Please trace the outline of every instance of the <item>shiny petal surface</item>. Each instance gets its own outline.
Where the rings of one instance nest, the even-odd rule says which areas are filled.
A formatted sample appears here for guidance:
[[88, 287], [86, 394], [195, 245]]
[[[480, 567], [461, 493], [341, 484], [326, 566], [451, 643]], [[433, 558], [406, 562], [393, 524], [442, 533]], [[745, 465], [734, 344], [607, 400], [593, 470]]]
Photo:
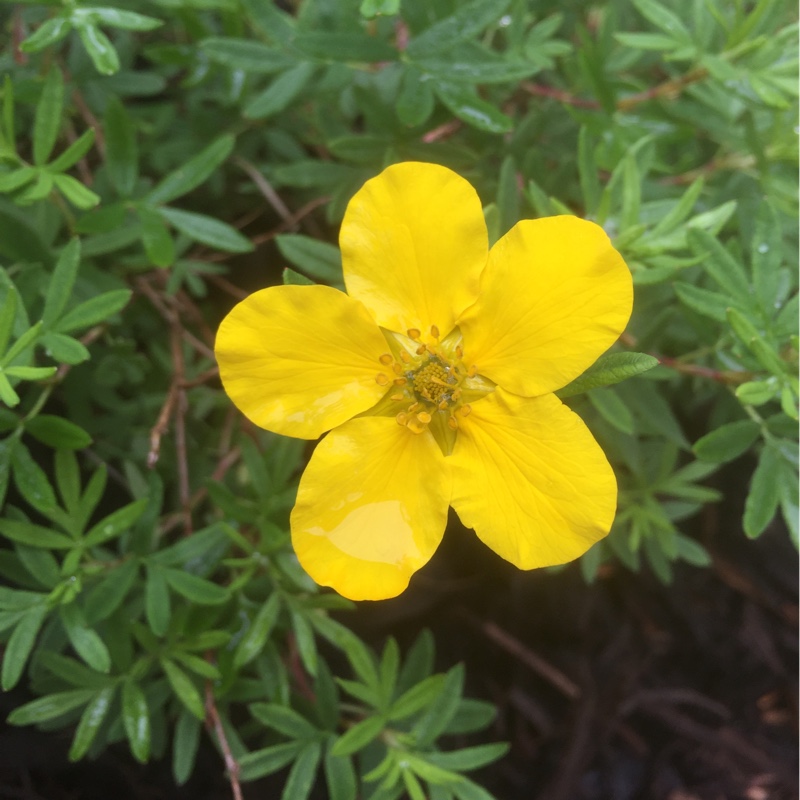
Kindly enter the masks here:
[[387, 417], [366, 417], [353, 420], [331, 432], [317, 447], [302, 477], [291, 521], [293, 546], [302, 566], [317, 583], [332, 587], [342, 595], [354, 600], [396, 597], [407, 587], [411, 575], [429, 560], [442, 538], [446, 524], [449, 495], [449, 472], [437, 444], [428, 432], [416, 435]]
[[479, 538], [502, 557], [523, 569], [566, 563], [582, 554], [594, 543], [608, 533], [615, 514], [617, 491], [615, 476], [601, 449], [581, 419], [553, 395], [530, 398], [519, 397], [499, 389], [473, 405], [471, 414], [462, 420], [454, 452], [450, 458], [453, 477], [453, 494], [451, 502], [465, 526], [474, 528]]
[[464, 337], [465, 360], [477, 366], [479, 372], [513, 393], [532, 397], [559, 389], [579, 375], [618, 339], [631, 314], [633, 291], [630, 271], [600, 226], [575, 217], [561, 216], [520, 222], [493, 246], [481, 283], [480, 297], [458, 323]]
[[340, 236], [345, 281], [349, 295], [363, 302], [381, 326], [400, 333], [412, 328], [426, 332], [435, 324], [443, 336], [450, 332], [458, 315], [476, 299], [479, 279], [488, 255], [488, 239], [480, 199], [470, 184], [451, 170], [434, 164], [407, 162], [391, 166], [365, 184], [350, 201], [343, 220]]
[[381, 369], [378, 356], [387, 351], [386, 341], [375, 323], [361, 304], [339, 291], [326, 286], [280, 286], [258, 291], [235, 306], [220, 325], [214, 347], [224, 388], [238, 408], [256, 425], [281, 434], [302, 438], [315, 438], [373, 405], [387, 390], [375, 381]]

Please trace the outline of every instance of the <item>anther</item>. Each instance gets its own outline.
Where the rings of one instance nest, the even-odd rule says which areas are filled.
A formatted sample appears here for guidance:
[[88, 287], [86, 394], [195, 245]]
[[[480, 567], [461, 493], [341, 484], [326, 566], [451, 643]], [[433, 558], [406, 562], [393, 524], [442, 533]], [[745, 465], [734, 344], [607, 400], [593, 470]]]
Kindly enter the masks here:
[[420, 345], [415, 351], [417, 355], [421, 355], [426, 352], [426, 345]]
[[460, 412], [463, 417], [464, 417], [468, 416], [471, 412], [471, 407], [468, 403], [460, 407]]
[[405, 399], [405, 395], [402, 393], [396, 393], [392, 395], [391, 394], [390, 399], [393, 401], [401, 401]]
[[406, 425], [408, 418], [408, 414], [401, 412], [396, 415], [396, 422], [402, 426]]
[[456, 356], [460, 359], [463, 358], [463, 349], [461, 345], [457, 345], [455, 349]]
[[426, 424], [423, 423], [414, 418], [410, 418], [406, 423], [406, 425], [414, 434], [419, 434], [423, 433], [426, 429]]
[[419, 339], [421, 333], [419, 329], [413, 328], [407, 329], [407, 334], [410, 339], [415, 340]]
[[406, 363], [410, 363], [411, 359], [411, 358], [407, 351], [403, 350], [400, 353], [400, 357], [403, 362]]
[[403, 366], [397, 363], [394, 363], [392, 367], [393, 370], [395, 374], [400, 375], [404, 374], [403, 373]]
[[443, 398], [438, 405], [438, 409], [441, 410], [445, 410], [448, 406], [448, 400], [445, 396], [444, 400]]
[[376, 377], [376, 381], [379, 385], [384, 386], [389, 383], [389, 379], [386, 375], [382, 373], [378, 373]]
[[385, 353], [380, 356], [379, 359], [380, 363], [387, 365], [391, 364], [393, 362], [393, 358], [391, 354]]
[[429, 413], [422, 411], [424, 412], [419, 412], [416, 416], [417, 420], [424, 424], [429, 424], [432, 418]]
[[451, 429], [456, 430], [459, 428], [458, 423], [455, 417], [451, 416], [448, 420], [448, 425]]
[[406, 384], [407, 383], [407, 379], [403, 377], [398, 378], [394, 379], [393, 384], [397, 386], [401, 386]]
[[477, 374], [478, 370], [476, 365], [471, 365], [467, 372], [468, 377], [473, 377]]
[[431, 325], [430, 331], [431, 335], [434, 339], [438, 339], [439, 337], [439, 332], [440, 334], [438, 327], [435, 325]]
[[410, 406], [407, 408], [408, 413], [413, 413], [418, 410], [421, 406], [420, 402], [415, 402]]

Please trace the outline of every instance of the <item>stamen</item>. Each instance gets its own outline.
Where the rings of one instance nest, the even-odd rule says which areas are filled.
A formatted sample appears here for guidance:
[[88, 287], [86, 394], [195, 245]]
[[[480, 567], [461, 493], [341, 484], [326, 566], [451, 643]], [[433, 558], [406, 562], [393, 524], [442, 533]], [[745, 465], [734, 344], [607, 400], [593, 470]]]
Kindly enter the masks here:
[[457, 421], [455, 417], [451, 416], [448, 419], [448, 425], [451, 429], [456, 430], [457, 430], [459, 426]]
[[427, 349], [426, 345], [420, 345], [415, 351], [417, 355], [421, 355], [426, 352], [426, 348]]
[[388, 385], [389, 379], [386, 375], [382, 373], [378, 373], [376, 377], [376, 381], [379, 385], [383, 386]]
[[439, 410], [444, 410], [448, 407], [449, 400], [448, 396], [445, 395], [438, 405], [439, 406], [437, 406]]
[[419, 412], [416, 416], [417, 420], [424, 424], [429, 424], [432, 418], [429, 413], [422, 411], [424, 412]]
[[425, 431], [427, 427], [426, 423], [421, 422], [415, 418], [412, 418], [407, 421], [406, 426], [414, 433], [419, 434]]
[[385, 353], [380, 356], [379, 359], [380, 363], [387, 365], [391, 364], [393, 362], [393, 358], [391, 354]]
[[415, 412], [416, 411], [420, 408], [421, 408], [421, 404], [419, 402], [415, 402], [410, 406], [409, 406], [407, 410], [410, 414]]
[[420, 330], [415, 328], [409, 328], [407, 332], [408, 337], [413, 340], [418, 340], [421, 334]]
[[407, 379], [403, 377], [401, 377], [393, 380], [393, 384], [397, 386], [401, 386], [406, 384], [407, 383]]
[[402, 393], [396, 393], [392, 395], [391, 394], [390, 399], [393, 401], [398, 402], [396, 401], [401, 401], [405, 399], [405, 395]]
[[471, 412], [471, 406], [468, 404], [464, 404], [466, 405], [461, 406], [459, 410], [462, 416], [464, 417], [468, 416]]
[[439, 337], [439, 330], [437, 326], [435, 325], [431, 325], [430, 331], [431, 335], [434, 339], [438, 339]]
[[463, 359], [463, 349], [461, 345], [457, 345], [455, 350], [457, 358], [461, 359], [462, 357]]
[[392, 367], [393, 371], [398, 375], [402, 375], [403, 373], [403, 366], [397, 363], [394, 363]]
[[475, 365], [471, 365], [467, 372], [467, 376], [470, 377], [475, 377], [476, 374], [477, 376], [477, 366]]
[[411, 358], [407, 351], [403, 350], [400, 353], [400, 357], [403, 362], [405, 363], [409, 363], [411, 362]]

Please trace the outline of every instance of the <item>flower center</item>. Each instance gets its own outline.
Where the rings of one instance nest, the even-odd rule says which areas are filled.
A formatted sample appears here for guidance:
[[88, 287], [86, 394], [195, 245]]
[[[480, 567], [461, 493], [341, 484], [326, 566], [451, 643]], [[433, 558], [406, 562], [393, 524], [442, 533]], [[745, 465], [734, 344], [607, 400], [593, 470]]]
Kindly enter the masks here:
[[391, 369], [395, 377], [379, 372], [376, 378], [377, 384], [392, 387], [386, 397], [391, 404], [380, 403], [381, 413], [388, 413], [391, 407], [401, 409], [395, 413], [396, 422], [418, 435], [429, 429], [446, 455], [452, 452], [459, 420], [472, 412], [468, 400], [477, 400], [493, 389], [493, 384], [477, 374], [477, 366], [467, 368], [463, 361], [460, 332], [456, 330], [440, 342], [438, 328], [432, 325], [428, 343], [422, 343], [420, 330], [413, 329], [407, 330], [407, 337], [394, 334], [394, 355], [387, 353], [380, 357], [381, 364]]

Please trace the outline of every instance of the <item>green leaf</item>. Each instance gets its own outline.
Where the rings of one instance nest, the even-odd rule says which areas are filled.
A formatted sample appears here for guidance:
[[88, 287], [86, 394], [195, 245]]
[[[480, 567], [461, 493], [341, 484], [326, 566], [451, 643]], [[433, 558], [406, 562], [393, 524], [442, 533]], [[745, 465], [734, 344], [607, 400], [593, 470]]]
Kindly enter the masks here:
[[751, 297], [751, 290], [746, 272], [742, 266], [720, 243], [715, 237], [705, 230], [697, 229], [690, 229], [687, 235], [689, 244], [694, 252], [703, 257], [702, 265], [709, 274], [722, 289], [730, 293], [734, 297], [748, 304]]
[[186, 194], [207, 180], [230, 155], [235, 143], [235, 138], [230, 135], [223, 135], [210, 144], [199, 153], [177, 169], [169, 173], [146, 197], [147, 202], [154, 205], [168, 203]]
[[613, 389], [594, 389], [587, 393], [588, 400], [607, 422], [624, 433], [633, 434], [635, 429], [635, 425], [633, 416], [625, 404], [613, 390]]
[[227, 252], [238, 253], [251, 252], [254, 248], [251, 242], [234, 228], [226, 223], [209, 216], [166, 207], [158, 209], [159, 214], [178, 230], [190, 238], [208, 246]]
[[17, 406], [20, 402], [20, 397], [14, 390], [5, 374], [0, 371], [0, 399], [4, 404], [10, 408]]
[[462, 749], [458, 751], [426, 753], [424, 757], [426, 761], [441, 768], [458, 772], [478, 769], [503, 757], [509, 751], [509, 745], [505, 743], [492, 743]]
[[326, 750], [324, 761], [324, 768], [329, 800], [350, 800], [358, 795], [356, 773], [350, 758], [332, 755], [331, 745]]
[[283, 285], [301, 285], [306, 286], [315, 285], [314, 281], [295, 271], [289, 268], [284, 268], [282, 272], [282, 279]]
[[91, 437], [83, 428], [68, 420], [52, 415], [40, 414], [25, 423], [25, 430], [37, 439], [47, 445], [54, 448], [63, 448], [73, 450], [81, 449], [88, 446], [92, 441]]
[[723, 463], [733, 460], [748, 450], [753, 443], [758, 439], [760, 432], [760, 426], [755, 421], [747, 419], [725, 424], [705, 435], [693, 445], [693, 451], [700, 460], [718, 463]]
[[761, 535], [775, 515], [780, 501], [781, 471], [781, 456], [779, 451], [768, 444], [762, 451], [750, 485], [749, 493], [746, 500], [743, 521], [744, 531], [749, 538], [756, 538]]
[[460, 5], [455, 13], [434, 24], [410, 41], [405, 54], [414, 59], [427, 55], [438, 56], [444, 51], [463, 41], [474, 39], [487, 27], [499, 19], [509, 6], [511, 0], [474, 0]]
[[435, 108], [435, 98], [431, 81], [425, 78], [420, 70], [412, 65], [407, 65], [401, 80], [400, 89], [395, 106], [398, 119], [406, 126], [414, 127], [423, 124], [429, 119]]
[[337, 757], [348, 756], [363, 749], [379, 736], [384, 728], [384, 722], [380, 717], [372, 716], [360, 721], [347, 730], [336, 742], [330, 751], [332, 755]]
[[453, 792], [459, 800], [495, 800], [491, 794], [480, 786], [465, 778], [451, 786]]
[[277, 731], [292, 739], [314, 739], [318, 734], [317, 729], [301, 715], [289, 708], [278, 704], [260, 702], [251, 704], [249, 708], [254, 717], [264, 725]]
[[447, 727], [457, 710], [462, 697], [464, 677], [464, 668], [460, 663], [448, 671], [442, 690], [430, 706], [427, 712], [414, 726], [412, 730], [417, 744], [421, 749], [430, 745]]
[[369, 19], [379, 15], [390, 16], [398, 14], [400, 7], [400, 0], [362, 0], [359, 12], [362, 17]]
[[69, 753], [69, 760], [74, 761], [81, 759], [89, 749], [99, 732], [101, 726], [107, 715], [116, 690], [116, 686], [109, 686], [96, 693], [87, 705], [80, 719]]
[[37, 655], [37, 663], [41, 663], [49, 672], [73, 686], [97, 690], [109, 686], [115, 679], [94, 671], [75, 659], [47, 650], [41, 650]]
[[51, 278], [48, 282], [42, 319], [43, 325], [48, 328], [57, 320], [70, 298], [77, 275], [80, 259], [81, 250], [79, 238], [74, 237], [61, 251]]
[[17, 314], [17, 308], [20, 303], [19, 295], [14, 285], [9, 282], [7, 289], [4, 302], [0, 310], [0, 353], [5, 353], [7, 347], [10, 340]]
[[280, 800], [307, 800], [315, 781], [317, 770], [322, 750], [320, 742], [311, 742], [304, 747], [297, 757], [290, 771]]
[[509, 132], [513, 127], [512, 119], [498, 110], [494, 105], [480, 98], [472, 87], [466, 85], [436, 80], [434, 84], [435, 92], [444, 105], [459, 119], [477, 129], [496, 134]]
[[58, 67], [52, 66], [48, 73], [36, 109], [33, 131], [33, 156], [35, 165], [41, 166], [47, 163], [56, 141], [60, 128], [64, 94], [64, 86], [62, 73]]
[[86, 210], [93, 208], [99, 204], [101, 198], [95, 193], [90, 190], [79, 181], [71, 176], [62, 174], [57, 174], [52, 177], [55, 186], [77, 209]]
[[96, 546], [116, 537], [133, 526], [143, 513], [148, 505], [148, 500], [144, 498], [126, 505], [97, 522], [86, 534], [84, 540], [84, 545], [88, 547]]
[[443, 687], [445, 679], [444, 675], [433, 675], [422, 680], [402, 694], [391, 706], [388, 712], [388, 719], [393, 721], [403, 719], [416, 713], [430, 704], [441, 691]]
[[25, 545], [33, 547], [57, 549], [70, 549], [76, 545], [74, 541], [64, 534], [30, 523], [3, 518], [0, 521], [0, 533], [7, 538]]
[[240, 778], [245, 781], [255, 780], [278, 771], [294, 760], [303, 748], [303, 742], [292, 741], [286, 743], [275, 745], [249, 753], [239, 758]]
[[175, 664], [167, 658], [162, 658], [160, 661], [170, 685], [178, 698], [188, 711], [201, 721], [205, 718], [205, 710], [202, 698], [198, 690], [190, 678]]
[[20, 50], [27, 53], [38, 52], [47, 48], [56, 43], [67, 36], [72, 29], [71, 23], [66, 15], [60, 14], [57, 16], [46, 20], [39, 26], [35, 32], [20, 44]]
[[531, 61], [491, 60], [456, 61], [438, 58], [417, 59], [413, 64], [426, 73], [447, 82], [472, 84], [486, 84], [518, 82], [539, 71], [539, 65]]
[[[9, 691], [18, 683], [26, 663], [35, 643], [39, 631], [47, 614], [47, 608], [43, 605], [36, 605], [27, 610], [14, 629], [4, 649], [2, 664], [2, 676], [0, 680], [3, 691]], [[29, 724], [30, 720], [26, 719], [25, 709], [30, 709], [31, 703], [14, 710], [8, 718], [8, 722], [12, 724]]]
[[202, 605], [215, 605], [225, 602], [229, 597], [228, 590], [209, 581], [178, 569], [163, 568], [162, 572], [167, 582], [172, 589], [192, 602]]
[[199, 42], [199, 49], [213, 61], [233, 69], [241, 70], [250, 74], [270, 74], [286, 70], [295, 64], [295, 59], [278, 49], [253, 40], [230, 37], [209, 37]]
[[343, 278], [341, 254], [337, 246], [299, 234], [280, 234], [275, 237], [275, 242], [281, 254], [292, 263], [314, 278], [332, 283], [341, 282]]
[[597, 210], [599, 205], [601, 190], [594, 154], [595, 145], [590, 136], [588, 127], [584, 125], [580, 130], [578, 140], [578, 163], [579, 179], [587, 215], [593, 215]]
[[85, 612], [87, 620], [90, 624], [95, 624], [111, 616], [122, 603], [138, 577], [138, 565], [135, 561], [131, 560], [123, 563], [115, 569], [109, 571], [105, 577], [88, 592], [85, 605]]
[[697, 287], [687, 283], [677, 281], [672, 284], [675, 292], [680, 300], [687, 306], [698, 313], [719, 322], [727, 322], [727, 310], [731, 304], [731, 298], [719, 293]]
[[48, 169], [54, 172], [64, 172], [75, 164], [89, 151], [95, 140], [95, 129], [89, 128], [76, 140], [58, 157], [48, 165]]
[[102, 23], [108, 26], [127, 30], [142, 31], [149, 31], [161, 27], [164, 23], [156, 18], [117, 8], [92, 6], [88, 8], [78, 8], [73, 11], [73, 19], [79, 24], [95, 24]]
[[147, 257], [151, 264], [158, 267], [167, 267], [173, 264], [176, 256], [174, 242], [168, 228], [158, 210], [151, 207], [139, 206], [136, 211], [141, 223], [142, 240]]
[[59, 607], [60, 617], [70, 642], [77, 653], [91, 668], [99, 672], [105, 673], [109, 672], [111, 664], [110, 655], [108, 649], [96, 631], [87, 626], [83, 615], [75, 603]]
[[150, 717], [145, 695], [139, 685], [132, 680], [127, 680], [123, 683], [122, 692], [122, 718], [125, 731], [133, 756], [141, 763], [146, 763], [149, 757], [151, 742]]
[[748, 381], [738, 386], [735, 391], [736, 396], [744, 405], [759, 406], [764, 404], [776, 397], [777, 389], [777, 385], [773, 379], [766, 381]]
[[27, 166], [0, 175], [0, 193], [8, 193], [13, 192], [29, 183], [40, 174], [38, 168]]
[[14, 366], [7, 367], [4, 371], [7, 376], [15, 377], [30, 381], [34, 381], [43, 380], [50, 377], [56, 373], [57, 369], [54, 367], [33, 367]]
[[627, 47], [644, 50], [663, 51], [673, 50], [682, 44], [675, 39], [662, 34], [648, 33], [615, 32], [614, 37], [617, 41]]
[[[55, 495], [46, 475], [39, 465], [33, 460], [27, 447], [19, 441], [12, 455], [12, 462], [14, 481], [18, 489], [27, 502], [37, 510], [46, 515], [57, 506]], [[0, 531], [7, 524], [11, 520], [0, 520]]]
[[161, 569], [148, 568], [145, 586], [145, 608], [147, 621], [154, 634], [158, 636], [164, 636], [169, 626], [171, 615], [171, 608], [169, 591], [167, 583]]
[[173, 774], [176, 784], [183, 785], [192, 774], [200, 737], [200, 721], [187, 711], [181, 709], [175, 729], [173, 744]]
[[386, 42], [365, 33], [341, 33], [326, 31], [310, 31], [295, 36], [293, 44], [301, 53], [321, 60], [363, 63], [394, 61], [398, 56], [398, 52]]
[[80, 342], [72, 337], [59, 333], [48, 331], [42, 338], [42, 343], [47, 354], [55, 360], [62, 363], [74, 365], [89, 359], [90, 355], [88, 349]]
[[711, 565], [712, 560], [706, 549], [696, 541], [678, 533], [676, 537], [677, 549], [678, 558], [698, 567], [705, 567]]
[[290, 614], [292, 627], [295, 637], [300, 657], [304, 667], [312, 676], [316, 676], [318, 656], [314, 635], [311, 627], [303, 612], [292, 610]]
[[136, 130], [132, 119], [119, 99], [112, 95], [108, 101], [104, 117], [104, 128], [106, 139], [106, 164], [109, 177], [116, 191], [123, 197], [131, 196], [138, 180], [138, 151], [136, 139]]
[[[25, 704], [13, 710], [7, 718], [8, 723], [14, 725], [27, 725], [41, 723], [62, 716], [76, 708], [85, 705], [97, 692], [93, 689], [80, 689], [50, 694]], [[6, 650], [6, 658], [9, 651]]]
[[104, 75], [111, 75], [117, 72], [120, 67], [119, 57], [116, 50], [106, 35], [98, 27], [89, 24], [78, 26], [78, 32], [82, 42], [97, 71]]
[[234, 667], [238, 669], [250, 662], [262, 651], [277, 620], [281, 605], [279, 593], [274, 592], [259, 610], [237, 647], [234, 658]]
[[124, 308], [130, 300], [132, 293], [129, 289], [107, 291], [82, 303], [65, 314], [54, 327], [61, 334], [87, 328], [104, 321]]
[[642, 15], [658, 28], [668, 35], [682, 42], [691, 42], [691, 35], [686, 27], [677, 15], [656, 0], [633, 0], [633, 4]]
[[257, 95], [246, 104], [242, 113], [246, 119], [265, 119], [286, 109], [303, 90], [310, 80], [315, 70], [314, 65], [309, 62], [302, 62], [283, 73], [273, 81], [267, 89]]
[[603, 356], [581, 375], [565, 387], [556, 392], [557, 396], [561, 398], [573, 396], [592, 389], [615, 384], [647, 371], [658, 365], [658, 359], [646, 353], [611, 353]]

